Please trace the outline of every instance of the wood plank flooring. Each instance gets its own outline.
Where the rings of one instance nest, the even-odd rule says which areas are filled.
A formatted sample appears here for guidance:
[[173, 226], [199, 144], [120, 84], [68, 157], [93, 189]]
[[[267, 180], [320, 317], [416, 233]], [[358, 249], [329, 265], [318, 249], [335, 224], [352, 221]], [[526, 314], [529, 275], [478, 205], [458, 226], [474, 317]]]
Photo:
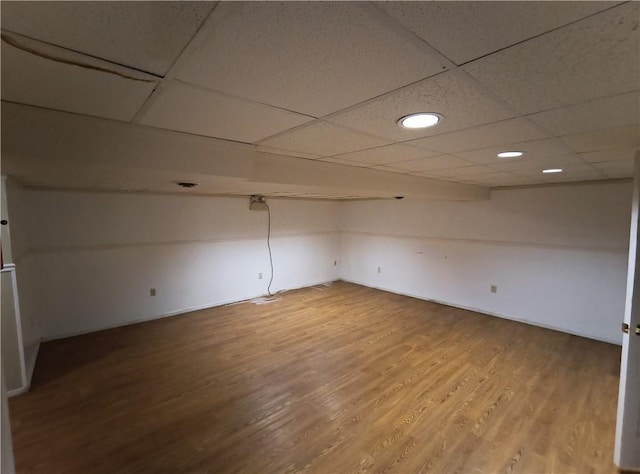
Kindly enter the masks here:
[[616, 346], [341, 282], [330, 286], [291, 291], [268, 304], [242, 303], [43, 344], [30, 393], [9, 400], [18, 473], [286, 473], [290, 472], [579, 473], [616, 473], [612, 462], [620, 351]]

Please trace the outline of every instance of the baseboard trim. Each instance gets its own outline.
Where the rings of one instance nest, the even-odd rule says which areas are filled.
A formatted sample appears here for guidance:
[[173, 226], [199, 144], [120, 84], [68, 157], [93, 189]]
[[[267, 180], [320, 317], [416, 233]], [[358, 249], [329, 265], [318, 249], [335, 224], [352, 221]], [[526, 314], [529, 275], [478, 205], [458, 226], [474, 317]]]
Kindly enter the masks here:
[[[279, 293], [341, 281], [409, 297], [488, 315], [561, 332], [620, 346], [621, 342], [619, 341], [582, 332], [551, 325], [536, 322], [514, 316], [497, 313], [474, 307], [466, 306], [447, 301], [429, 298], [421, 295], [386, 288], [367, 284], [364, 282], [343, 278], [331, 280], [325, 280], [299, 286], [278, 290]], [[121, 323], [68, 333], [43, 338], [42, 342], [57, 340], [130, 325], [181, 315], [196, 311], [232, 304], [247, 302], [255, 298], [266, 297], [268, 294], [257, 294], [241, 298], [225, 300], [200, 306], [186, 308], [162, 314]], [[30, 383], [34, 367], [29, 367], [29, 374], [28, 379]], [[21, 390], [25, 391], [29, 388], [14, 389], [14, 393]]]
[[9, 398], [23, 394], [29, 391], [29, 387], [25, 386], [20, 388], [12, 390], [8, 390], [7, 393], [7, 397]]
[[[48, 337], [43, 337], [41, 341], [46, 342], [68, 338], [116, 328], [138, 324], [169, 317], [178, 316], [196, 311], [245, 302], [251, 301], [252, 299], [270, 296], [266, 293], [262, 293], [235, 299], [231, 299], [194, 307], [191, 307], [147, 317], [116, 324], [97, 327], [92, 329], [60, 334]], [[329, 284], [340, 280], [336, 278], [337, 279], [319, 281], [317, 282], [278, 290], [274, 290], [274, 293], [282, 293], [299, 289]]]
[[[11, 397], [19, 395], [26, 393], [30, 390], [31, 384], [32, 379], [41, 343], [41, 341], [38, 341], [33, 354], [29, 361], [29, 365], [25, 367], [26, 379], [25, 385], [19, 388], [7, 391], [7, 397], [11, 398]], [[25, 354], [25, 361], [27, 359]]]
[[26, 369], [27, 369], [27, 392], [30, 388], [32, 379], [36, 364], [40, 348], [41, 342], [39, 339], [35, 348], [34, 353], [29, 362], [29, 364]]
[[475, 312], [491, 316], [514, 321], [526, 324], [556, 331], [598, 341], [621, 346], [621, 342], [619, 341], [582, 332], [536, 322], [512, 316], [497, 313], [478, 308], [466, 306], [446, 301], [428, 298], [420, 295], [370, 285], [363, 282], [343, 278], [340, 280], [350, 283], [387, 292], [432, 302], [443, 305]]

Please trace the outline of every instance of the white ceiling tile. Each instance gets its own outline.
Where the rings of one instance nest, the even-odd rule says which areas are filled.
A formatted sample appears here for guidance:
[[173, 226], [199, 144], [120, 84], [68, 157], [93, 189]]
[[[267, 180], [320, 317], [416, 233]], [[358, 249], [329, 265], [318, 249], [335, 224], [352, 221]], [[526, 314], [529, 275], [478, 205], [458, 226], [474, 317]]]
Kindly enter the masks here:
[[381, 24], [378, 20], [368, 16], [356, 2], [222, 2], [213, 14], [211, 26], [198, 49], [178, 67], [178, 77], [183, 80], [209, 88], [318, 117], [322, 116], [440, 72], [445, 68], [444, 64], [427, 56], [418, 45]]
[[640, 3], [629, 2], [593, 16], [475, 61], [463, 66], [463, 70], [479, 81], [522, 113], [528, 114], [638, 89], [640, 73], [639, 39], [640, 31], [638, 24]]
[[[536, 140], [525, 142], [512, 143], [508, 145], [496, 146], [488, 148], [458, 153], [455, 155], [475, 163], [490, 164], [495, 164], [512, 160], [539, 159], [568, 154], [571, 150], [563, 143], [557, 139], [553, 138], [551, 139]], [[498, 153], [504, 151], [523, 151], [525, 156], [517, 158], [507, 159], [497, 157]]]
[[518, 172], [523, 171], [527, 172], [531, 171], [538, 172], [543, 169], [571, 166], [584, 165], [585, 163], [578, 155], [572, 154], [560, 155], [535, 159], [526, 158], [506, 160], [490, 165], [492, 169], [510, 172]]
[[388, 141], [341, 127], [333, 124], [320, 121], [316, 121], [310, 124], [265, 140], [259, 144], [271, 147], [325, 156], [331, 156], [389, 144]]
[[612, 178], [628, 178], [633, 176], [634, 166], [634, 162], [631, 158], [626, 160], [608, 161], [606, 162], [594, 163], [593, 166], [603, 172], [607, 177]]
[[532, 177], [541, 182], [551, 182], [574, 181], [583, 179], [587, 180], [594, 179], [604, 179], [605, 175], [597, 168], [589, 164], [578, 164], [574, 165], [553, 166], [555, 168], [560, 167], [563, 171], [560, 173], [542, 173], [542, 169], [516, 170], [513, 174]]
[[401, 2], [392, 1], [375, 3], [399, 22], [457, 64], [461, 64], [473, 59], [480, 57], [603, 10], [620, 2], [470, 2], [466, 1], [434, 2]]
[[441, 169], [458, 168], [471, 165], [473, 164], [457, 157], [448, 155], [442, 155], [434, 157], [426, 158], [389, 164], [386, 167], [399, 170], [405, 170], [413, 172], [425, 171]]
[[145, 125], [229, 140], [251, 143], [313, 120], [312, 118], [253, 102], [243, 100], [175, 81], [170, 81], [154, 94], [148, 107], [139, 122]]
[[[15, 35], [5, 35], [2, 42], [2, 100], [125, 121], [130, 121], [152, 92], [157, 83], [153, 77], [120, 67], [115, 67], [108, 63]], [[38, 50], [38, 55], [30, 52]]]
[[[340, 164], [492, 187], [630, 177], [635, 150], [640, 147], [639, 108], [638, 2], [630, 3], [593, 15], [611, 4], [555, 2], [495, 2], [487, 3], [401, 2], [381, 7], [457, 63], [507, 47], [454, 71], [446, 71], [447, 60], [433, 59], [428, 48], [384, 13], [350, 2], [251, 3], [233, 2], [219, 4], [213, 16], [204, 21], [216, 4], [171, 2], [3, 2], [3, 36], [21, 38], [34, 52], [2, 45], [2, 96], [8, 101], [127, 121], [146, 103], [139, 117], [144, 125], [256, 144], [228, 146], [248, 148], [245, 152], [267, 160], [267, 153], [328, 162], [336, 174], [357, 172]], [[140, 169], [138, 175], [122, 173], [121, 166], [113, 162], [108, 173], [90, 164], [67, 163], [60, 166], [15, 158], [3, 163], [4, 172], [24, 175], [24, 181], [40, 185], [88, 188], [174, 191], [173, 178], [152, 168]], [[194, 175], [193, 180], [202, 183], [193, 193], [266, 193], [312, 197], [343, 196], [333, 189], [292, 184], [286, 186]], [[396, 121], [407, 113], [425, 110], [443, 113], [444, 121], [434, 128], [420, 131], [401, 130]], [[195, 33], [195, 37], [155, 96], [148, 97], [159, 79], [133, 69], [165, 74]], [[523, 159], [499, 160], [494, 154], [513, 147], [528, 152]], [[566, 172], [556, 175], [541, 175], [541, 169], [560, 166]], [[544, 32], [587, 15], [593, 16], [548, 33]], [[515, 108], [531, 115], [515, 118]], [[483, 85], [463, 73], [474, 72]], [[498, 95], [514, 107], [494, 101]], [[109, 126], [134, 126], [111, 121]], [[184, 74], [191, 85], [174, 76]], [[331, 112], [319, 121], [311, 117]], [[19, 36], [14, 30], [43, 41]], [[91, 140], [81, 133], [79, 141]]]
[[193, 2], [171, 1], [161, 2], [143, 1], [139, 2], [71, 1], [27, 1], [23, 2], [2, 2], [2, 29], [17, 33], [113, 62], [160, 75], [164, 75], [214, 7], [215, 2]]
[[469, 184], [475, 184], [488, 186], [493, 187], [519, 186], [523, 186], [535, 184], [536, 180], [530, 177], [511, 175], [510, 177], [496, 180], [498, 182], [490, 183], [482, 183], [478, 182]]
[[433, 170], [425, 172], [434, 177], [451, 178], [463, 179], [468, 178], [478, 177], [489, 174], [493, 174], [498, 171], [487, 166], [477, 165], [472, 165], [459, 168]]
[[530, 115], [526, 117], [543, 128], [550, 131], [554, 136], [560, 136], [613, 128], [637, 124], [640, 120], [640, 90], [582, 103]]
[[402, 174], [412, 174], [414, 173], [410, 170], [404, 169], [393, 168], [388, 165], [377, 165], [372, 167], [372, 169], [376, 169], [376, 170], [392, 172]]
[[410, 141], [405, 144], [443, 153], [453, 153], [484, 148], [492, 146], [528, 141], [545, 138], [549, 136], [523, 118], [515, 118], [481, 126]]
[[565, 136], [559, 139], [565, 143], [573, 150], [580, 153], [609, 150], [636, 148], [640, 148], [640, 125], [633, 125], [635, 126], [624, 127]]
[[322, 161], [338, 164], [367, 168], [372, 167], [370, 164], [361, 162], [344, 160], [336, 157], [329, 157], [325, 158], [322, 158]]
[[498, 171], [490, 174], [486, 174], [476, 177], [469, 177], [464, 179], [464, 182], [475, 184], [483, 185], [496, 186], [502, 186], [518, 184], [522, 184], [522, 177], [513, 175], [513, 174], [506, 172], [502, 172]]
[[345, 161], [352, 161], [366, 163], [370, 165], [377, 165], [386, 164], [439, 155], [439, 153], [432, 152], [417, 148], [401, 144], [394, 144], [376, 148], [345, 154], [334, 156]]
[[593, 164], [597, 163], [613, 161], [620, 161], [629, 160], [633, 161], [636, 151], [636, 149], [631, 148], [629, 149], [607, 150], [582, 153], [578, 154], [579, 157], [585, 161]]
[[534, 181], [532, 178], [524, 176], [520, 176], [506, 172], [494, 171], [477, 175], [457, 177], [451, 176], [438, 176], [435, 171], [413, 172], [412, 175], [425, 177], [449, 181], [461, 183], [472, 184], [483, 186], [489, 186], [493, 187], [498, 186], [508, 186], [532, 184]]
[[[364, 131], [396, 141], [406, 141], [417, 138], [434, 135], [497, 121], [511, 117], [510, 112], [454, 73], [447, 72], [398, 90], [366, 103], [327, 118], [331, 122]], [[412, 130], [400, 127], [397, 122], [402, 117], [415, 112], [437, 112], [444, 116], [443, 120], [435, 126], [427, 129]]]
[[552, 174], [548, 175], [543, 175], [539, 178], [535, 178], [536, 184], [566, 183], [573, 183], [591, 181], [597, 181], [605, 179], [609, 179], [604, 174], [592, 175], [574, 175], [562, 173], [555, 175]]
[[294, 157], [298, 157], [308, 159], [317, 159], [322, 158], [322, 156], [313, 154], [275, 148], [270, 147], [258, 144], [256, 147], [256, 151], [272, 154], [290, 156]]

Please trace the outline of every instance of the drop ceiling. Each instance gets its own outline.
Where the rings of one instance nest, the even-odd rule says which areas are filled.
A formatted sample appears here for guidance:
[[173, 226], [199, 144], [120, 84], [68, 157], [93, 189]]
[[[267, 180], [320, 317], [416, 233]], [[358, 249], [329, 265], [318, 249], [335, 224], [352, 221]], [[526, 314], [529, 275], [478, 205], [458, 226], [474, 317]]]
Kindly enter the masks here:
[[[479, 188], [630, 178], [634, 154], [640, 147], [640, 3], [632, 2], [152, 2], [15, 2], [2, 3], [3, 172], [30, 185], [167, 192], [187, 176], [203, 185], [196, 192], [346, 198], [421, 194], [420, 187], [477, 197]], [[445, 117], [436, 127], [419, 130], [402, 129], [396, 122], [401, 116], [420, 111], [438, 112]], [[155, 134], [156, 142], [168, 144], [161, 150], [150, 141], [133, 151], [106, 142], [121, 141], [118, 134]], [[498, 159], [497, 152], [516, 149], [526, 152], [522, 158]], [[224, 172], [232, 155], [243, 164], [232, 177]], [[54, 137], [48, 124], [69, 124]], [[541, 174], [544, 168], [563, 168], [562, 174]], [[331, 185], [331, 175], [338, 184], [351, 177], [353, 184]], [[74, 138], [73, 130], [82, 130], [85, 136]]]

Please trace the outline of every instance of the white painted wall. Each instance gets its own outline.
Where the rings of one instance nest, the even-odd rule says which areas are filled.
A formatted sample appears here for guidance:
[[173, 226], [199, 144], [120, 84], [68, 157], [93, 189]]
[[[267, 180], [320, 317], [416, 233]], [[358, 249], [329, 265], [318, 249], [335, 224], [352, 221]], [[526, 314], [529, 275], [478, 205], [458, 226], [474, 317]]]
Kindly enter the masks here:
[[[406, 200], [398, 201], [360, 201], [343, 203], [341, 208], [342, 258], [341, 275], [343, 279], [365, 285], [445, 303], [615, 343], [621, 343], [620, 325], [624, 311], [631, 189], [631, 184], [622, 182], [493, 191], [490, 201], [449, 202]], [[499, 286], [496, 294], [490, 294], [490, 284]]]
[[[489, 201], [384, 200], [344, 202], [271, 199], [275, 274], [272, 291], [301, 287], [341, 278], [361, 284], [464, 307], [611, 342], [620, 343], [619, 325], [624, 309], [631, 184], [622, 182], [493, 191]], [[20, 222], [20, 243], [15, 244], [23, 318], [40, 319], [45, 340], [110, 327], [264, 295], [270, 274], [265, 240], [267, 213], [248, 210], [248, 198], [67, 192], [19, 189], [14, 221]], [[489, 292], [490, 284], [498, 285], [497, 295]], [[149, 288], [157, 288], [157, 296], [149, 297]]]
[[17, 309], [17, 302], [15, 296], [15, 276], [14, 269], [10, 268], [4, 268], [0, 273], [0, 316], [1, 322], [0, 329], [0, 352], [3, 362], [4, 375], [6, 386], [8, 392], [23, 389], [26, 384], [26, 375], [20, 318]]
[[0, 360], [0, 434], [0, 474], [14, 474], [15, 470], [12, 438], [9, 415], [9, 409], [7, 399], [7, 393], [4, 380], [4, 372], [2, 364]]
[[[6, 383], [10, 394], [17, 394], [29, 388], [41, 339], [41, 331], [39, 322], [35, 313], [30, 311], [33, 298], [22, 298], [18, 289], [20, 283], [28, 291], [29, 275], [37, 271], [26, 265], [16, 266], [15, 262], [20, 260], [26, 250], [26, 230], [28, 223], [27, 201], [21, 193], [21, 188], [4, 176], [1, 180], [2, 218], [8, 220], [8, 225], [1, 226], [3, 254], [5, 267], [2, 271], [2, 318], [3, 322], [2, 345], [7, 374]], [[19, 367], [21, 375], [18, 384], [11, 374], [14, 367]], [[8, 195], [14, 199], [13, 206], [8, 205]], [[15, 348], [10, 353], [5, 346]]]
[[[249, 198], [121, 194], [22, 190], [28, 213], [27, 250], [17, 264], [34, 270], [25, 289], [30, 296], [31, 311], [42, 317], [43, 338], [48, 339], [97, 330], [259, 296], [266, 294], [270, 271], [266, 240], [267, 212], [249, 211]], [[269, 199], [272, 218], [272, 245], [275, 270], [272, 292], [332, 281], [339, 277], [334, 261], [339, 259], [338, 202]], [[156, 288], [156, 297], [150, 297], [150, 288]], [[261, 271], [264, 279], [257, 279]]]

